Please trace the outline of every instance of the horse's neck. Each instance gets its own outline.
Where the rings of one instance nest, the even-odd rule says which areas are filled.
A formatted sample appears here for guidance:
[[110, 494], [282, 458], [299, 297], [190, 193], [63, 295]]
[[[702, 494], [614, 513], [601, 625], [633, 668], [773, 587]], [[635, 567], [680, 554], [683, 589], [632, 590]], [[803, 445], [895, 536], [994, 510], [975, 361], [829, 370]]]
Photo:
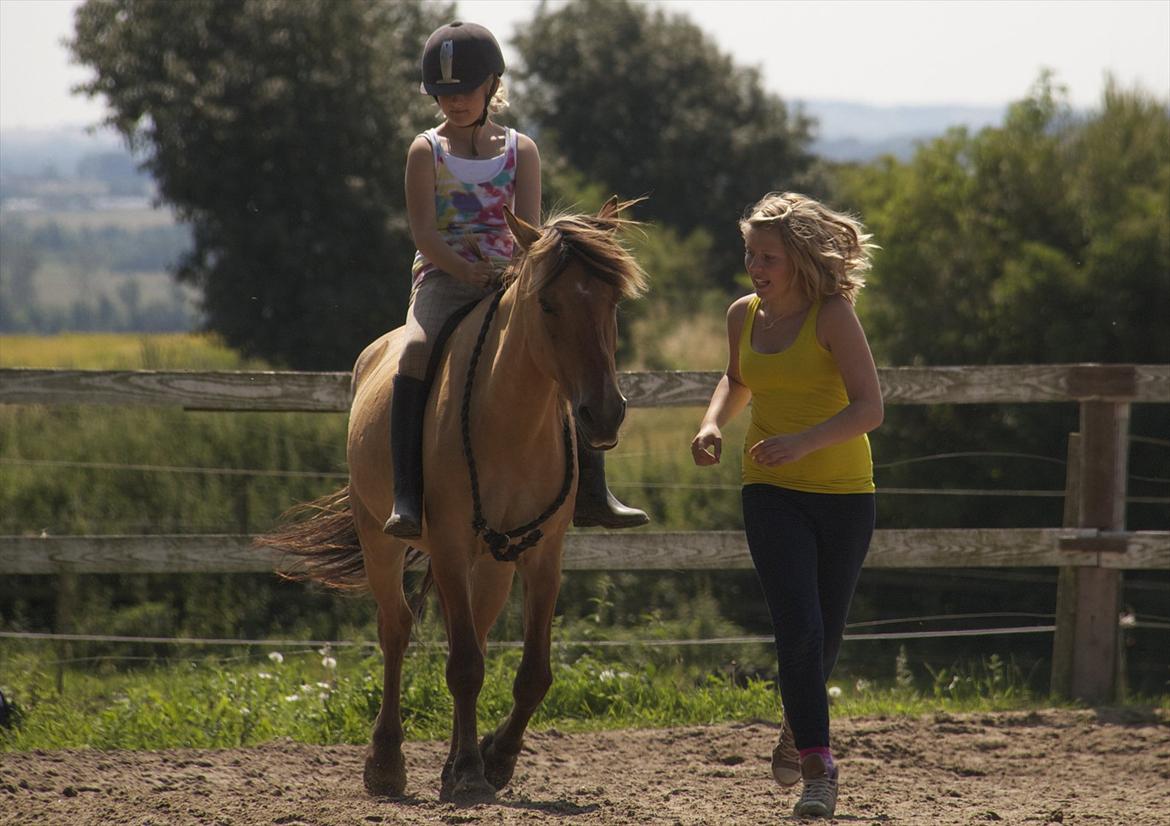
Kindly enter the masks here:
[[[517, 449], [544, 431], [560, 432], [563, 403], [558, 385], [539, 369], [530, 349], [522, 314], [517, 307], [515, 290], [510, 290], [502, 299], [477, 372], [477, 397], [493, 400], [491, 405], [481, 405], [475, 414], [477, 422], [490, 428], [494, 436]], [[495, 347], [486, 346], [490, 341]]]

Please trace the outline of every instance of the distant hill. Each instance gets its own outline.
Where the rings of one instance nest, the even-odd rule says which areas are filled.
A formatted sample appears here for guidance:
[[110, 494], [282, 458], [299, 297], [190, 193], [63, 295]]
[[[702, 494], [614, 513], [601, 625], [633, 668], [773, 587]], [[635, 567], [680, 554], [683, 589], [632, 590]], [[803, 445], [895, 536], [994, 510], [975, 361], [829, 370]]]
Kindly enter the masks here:
[[83, 127], [62, 127], [42, 129], [0, 129], [0, 175], [41, 176], [50, 171], [60, 177], [75, 177], [78, 173], [78, 165], [86, 156], [118, 152], [128, 154], [120, 138], [110, 130], [105, 129], [91, 133]]
[[[949, 127], [963, 125], [975, 130], [1000, 123], [1006, 108], [1001, 106], [881, 106], [845, 101], [791, 101], [819, 121], [812, 149], [815, 153], [835, 161], [867, 161], [888, 153], [905, 160], [913, 153], [916, 142], [942, 135]], [[8, 129], [0, 131], [0, 175], [41, 177], [48, 171], [62, 177], [78, 177], [80, 164], [89, 156], [127, 153], [123, 142], [107, 128], [91, 133], [80, 127], [56, 129]]]
[[812, 148], [814, 153], [830, 160], [864, 162], [890, 153], [901, 160], [909, 160], [919, 142], [937, 137], [952, 127], [964, 126], [973, 131], [1002, 123], [1006, 106], [958, 106], [942, 105], [920, 106], [879, 106], [854, 102], [811, 100], [793, 102], [818, 121]]
[[6, 212], [25, 210], [38, 211], [67, 209], [89, 211], [132, 207], [138, 209], [149, 207], [155, 186], [149, 175], [139, 170], [137, 163], [118, 136], [109, 130], [91, 132], [81, 127], [65, 127], [56, 129], [21, 129], [0, 131], [0, 210]]

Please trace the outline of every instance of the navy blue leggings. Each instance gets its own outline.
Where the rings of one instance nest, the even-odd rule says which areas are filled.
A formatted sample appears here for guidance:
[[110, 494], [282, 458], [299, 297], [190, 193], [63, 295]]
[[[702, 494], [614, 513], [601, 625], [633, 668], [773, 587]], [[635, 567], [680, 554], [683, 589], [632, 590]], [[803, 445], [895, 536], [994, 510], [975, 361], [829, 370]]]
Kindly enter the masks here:
[[787, 718], [799, 749], [829, 746], [828, 704], [825, 684], [836, 662], [851, 600], [875, 526], [875, 494], [825, 494], [796, 491], [765, 484], [749, 484], [741, 489], [747, 543], [771, 614], [778, 658], [780, 691]]

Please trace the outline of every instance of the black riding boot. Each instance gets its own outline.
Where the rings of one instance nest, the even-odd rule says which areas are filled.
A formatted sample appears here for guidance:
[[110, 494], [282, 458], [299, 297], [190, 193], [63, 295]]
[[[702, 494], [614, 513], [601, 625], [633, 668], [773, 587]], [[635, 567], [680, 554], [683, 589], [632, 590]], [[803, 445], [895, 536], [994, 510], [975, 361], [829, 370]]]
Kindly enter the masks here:
[[423, 510], [422, 503], [423, 481], [422, 452], [423, 417], [428, 394], [428, 385], [422, 380], [403, 375], [396, 375], [393, 380], [393, 390], [390, 417], [390, 437], [394, 483], [394, 508], [383, 528], [384, 533], [403, 538], [418, 538], [421, 534]]
[[650, 518], [644, 511], [629, 507], [623, 504], [609, 491], [605, 477], [604, 452], [584, 447], [578, 439], [577, 456], [579, 471], [579, 480], [573, 520], [574, 525], [580, 527], [599, 526], [612, 529], [636, 527], [647, 524]]

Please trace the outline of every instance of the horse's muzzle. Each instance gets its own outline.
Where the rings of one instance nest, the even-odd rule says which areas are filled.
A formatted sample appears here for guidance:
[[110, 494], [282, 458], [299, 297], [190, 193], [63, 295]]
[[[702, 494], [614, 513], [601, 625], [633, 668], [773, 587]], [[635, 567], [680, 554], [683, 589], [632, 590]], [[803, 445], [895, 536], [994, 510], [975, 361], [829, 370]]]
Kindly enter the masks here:
[[589, 447], [595, 450], [609, 450], [617, 445], [620, 426], [624, 420], [627, 404], [625, 398], [618, 393], [615, 402], [598, 404], [582, 403], [576, 406], [575, 415], [578, 432]]

